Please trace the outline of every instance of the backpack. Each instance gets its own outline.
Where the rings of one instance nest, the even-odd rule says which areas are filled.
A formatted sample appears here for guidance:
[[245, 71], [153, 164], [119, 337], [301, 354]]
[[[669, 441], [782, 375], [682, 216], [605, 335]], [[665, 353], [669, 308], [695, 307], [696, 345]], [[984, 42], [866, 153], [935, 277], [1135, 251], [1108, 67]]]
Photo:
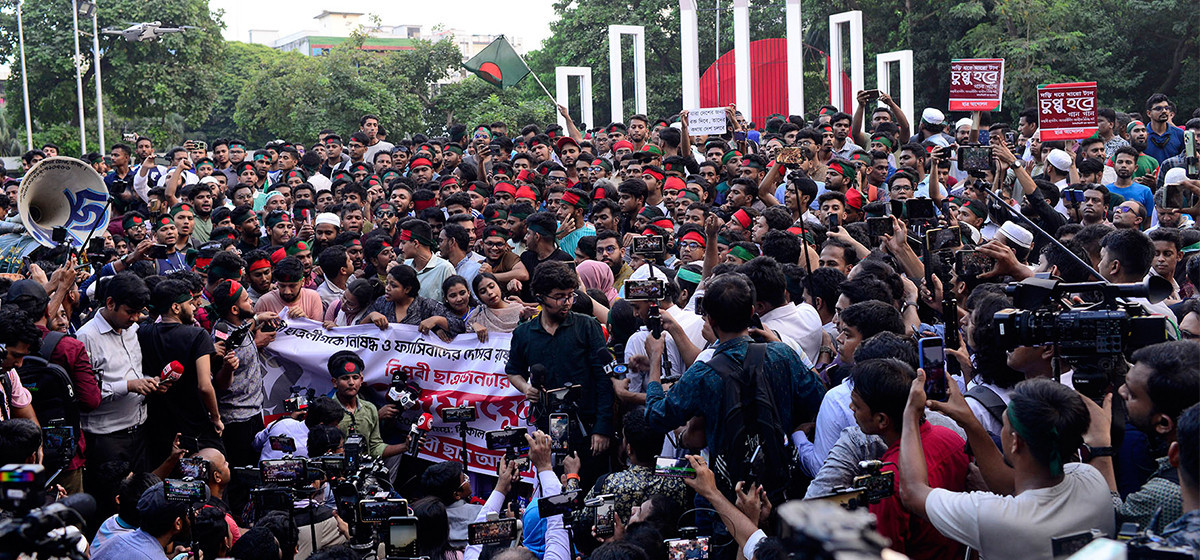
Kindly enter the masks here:
[[[73, 428], [78, 436], [80, 428], [80, 414], [71, 377], [62, 366], [50, 362], [49, 358], [66, 334], [52, 330], [44, 338], [38, 355], [25, 357], [22, 365], [17, 371], [22, 384], [32, 394], [32, 405], [37, 413], [39, 421], [43, 426], [68, 426]], [[52, 458], [48, 455], [45, 460], [47, 468], [63, 467], [67, 464], [53, 464], [62, 459]], [[72, 448], [71, 456], [75, 455]], [[68, 463], [71, 457], [66, 457]]]
[[[972, 398], [980, 403], [997, 422], [1003, 424], [1003, 418], [1008, 406], [999, 395], [995, 391], [988, 387], [983, 385], [976, 385], [968, 390], [965, 397]], [[999, 435], [989, 434], [992, 439], [998, 448], [1003, 448], [998, 436]]]
[[712, 467], [727, 496], [731, 495], [738, 481], [749, 480], [752, 476], [766, 490], [773, 503], [781, 503], [796, 470], [798, 454], [782, 424], [771, 387], [764, 374], [767, 343], [749, 343], [743, 364], [736, 363], [726, 354], [718, 354], [707, 363], [723, 380], [723, 414], [712, 458]]

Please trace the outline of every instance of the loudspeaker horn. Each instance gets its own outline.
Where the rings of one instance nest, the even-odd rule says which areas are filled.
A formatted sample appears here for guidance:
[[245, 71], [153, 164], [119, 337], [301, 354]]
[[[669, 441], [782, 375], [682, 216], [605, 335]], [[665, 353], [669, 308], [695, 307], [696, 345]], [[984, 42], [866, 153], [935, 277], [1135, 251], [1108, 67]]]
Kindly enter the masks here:
[[23, 178], [18, 193], [18, 212], [30, 235], [43, 246], [51, 247], [58, 245], [53, 238], [54, 230], [61, 227], [66, 229], [67, 235], [64, 241], [78, 248], [82, 247], [90, 234], [107, 226], [111, 213], [108, 190], [103, 178], [88, 164], [76, 158], [56, 156], [41, 160]]

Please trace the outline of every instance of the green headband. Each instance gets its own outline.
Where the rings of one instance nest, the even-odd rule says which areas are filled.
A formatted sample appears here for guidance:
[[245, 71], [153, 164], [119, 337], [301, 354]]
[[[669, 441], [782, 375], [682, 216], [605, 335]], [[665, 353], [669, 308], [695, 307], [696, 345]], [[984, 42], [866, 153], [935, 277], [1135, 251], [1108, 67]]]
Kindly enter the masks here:
[[748, 262], [756, 257], [743, 247], [738, 246], [734, 246], [729, 250], [729, 254]]
[[1192, 244], [1188, 246], [1182, 247], [1180, 251], [1183, 253], [1193, 252], [1196, 251], [1200, 251], [1200, 241]]
[[[1050, 427], [1050, 434], [1055, 440], [1054, 444], [1051, 449], [1049, 469], [1052, 476], [1059, 476], [1063, 474], [1063, 463], [1060, 451], [1057, 444], [1059, 435], [1056, 427]], [[1011, 404], [1011, 402], [1006, 411], [1006, 415], [1013, 430], [1023, 439], [1028, 443], [1030, 440], [1029, 434], [1031, 433], [1018, 419]]]
[[869, 140], [881, 143], [888, 147], [889, 151], [894, 148], [893, 142], [885, 135], [876, 135]]
[[676, 274], [676, 279], [679, 281], [688, 282], [694, 284], [699, 284], [702, 279], [701, 274], [687, 269], [680, 269]]

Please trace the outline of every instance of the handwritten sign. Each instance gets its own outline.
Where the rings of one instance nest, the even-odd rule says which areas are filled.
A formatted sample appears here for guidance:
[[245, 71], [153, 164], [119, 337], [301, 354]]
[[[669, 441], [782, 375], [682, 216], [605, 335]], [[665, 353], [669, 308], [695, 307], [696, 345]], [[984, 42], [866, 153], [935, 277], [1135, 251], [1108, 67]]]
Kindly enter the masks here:
[[727, 129], [726, 114], [726, 110], [724, 107], [706, 108], [693, 110], [688, 113], [688, 133], [694, 136], [713, 135], [720, 135], [726, 133]]
[[1047, 84], [1039, 86], [1037, 95], [1039, 127], [1042, 142], [1064, 140], [1082, 139], [1093, 135], [1098, 127], [1096, 101], [1096, 82], [1083, 82], [1081, 83]]
[[951, 61], [950, 72], [949, 111], [999, 111], [1001, 108], [1004, 78], [1004, 59], [956, 59]]

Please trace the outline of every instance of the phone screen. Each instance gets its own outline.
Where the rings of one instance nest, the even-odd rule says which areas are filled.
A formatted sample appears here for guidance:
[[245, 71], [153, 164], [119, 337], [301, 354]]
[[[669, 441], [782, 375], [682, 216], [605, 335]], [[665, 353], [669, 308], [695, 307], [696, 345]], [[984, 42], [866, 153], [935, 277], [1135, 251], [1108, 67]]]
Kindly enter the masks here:
[[698, 559], [707, 559], [709, 556], [709, 537], [705, 536], [700, 536], [692, 539], [669, 539], [665, 541], [668, 549], [668, 558], [673, 559], [685, 559], [689, 560]]
[[397, 557], [412, 558], [418, 556], [417, 537], [417, 519], [413, 517], [393, 517], [388, 520], [388, 538], [386, 552], [388, 557]]
[[948, 380], [945, 369], [945, 360], [942, 337], [927, 337], [919, 340], [919, 350], [920, 366], [926, 373], [925, 390], [928, 399], [941, 401], [945, 402], [948, 398]]
[[556, 452], [567, 453], [569, 446], [569, 416], [566, 414], [555, 413], [550, 415], [549, 429], [549, 433], [551, 440], [551, 451]]
[[655, 475], [668, 477], [691, 478], [695, 478], [696, 472], [686, 458], [660, 457], [656, 457], [655, 471]]
[[595, 522], [595, 535], [601, 537], [614, 535], [615, 529], [615, 496], [609, 495], [603, 497], [600, 505], [596, 507]]

